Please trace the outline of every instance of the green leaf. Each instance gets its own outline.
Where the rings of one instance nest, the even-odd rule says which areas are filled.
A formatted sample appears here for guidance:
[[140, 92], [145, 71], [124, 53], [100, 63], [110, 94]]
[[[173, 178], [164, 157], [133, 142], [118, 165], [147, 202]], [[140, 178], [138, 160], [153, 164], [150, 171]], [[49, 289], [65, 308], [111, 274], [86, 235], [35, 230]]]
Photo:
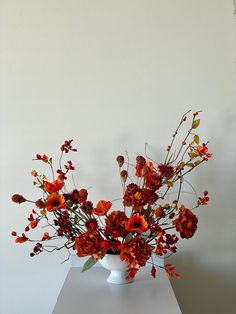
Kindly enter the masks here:
[[98, 260], [97, 260], [92, 257], [90, 257], [84, 264], [82, 270], [82, 272], [89, 270], [92, 266], [96, 264]]
[[198, 166], [201, 162], [200, 160], [196, 160], [198, 161], [194, 162], [194, 166]]
[[67, 200], [66, 203], [70, 208], [74, 205], [73, 204], [70, 200]]
[[198, 154], [197, 154], [193, 152], [189, 152], [188, 154], [191, 159], [198, 157]]
[[192, 128], [195, 129], [199, 126], [200, 122], [200, 119], [195, 119], [197, 120], [194, 120], [192, 124]]
[[148, 205], [147, 210], [146, 217], [150, 217], [152, 213], [152, 206], [150, 205]]
[[127, 242], [133, 238], [133, 235], [131, 231], [126, 237], [125, 240], [125, 242]]
[[141, 236], [146, 239], [147, 238], [151, 235], [151, 231], [149, 230], [143, 233], [141, 233]]
[[197, 144], [199, 144], [199, 136], [198, 135], [194, 135], [194, 142]]
[[189, 167], [194, 167], [194, 164], [192, 163], [186, 163], [186, 166]]

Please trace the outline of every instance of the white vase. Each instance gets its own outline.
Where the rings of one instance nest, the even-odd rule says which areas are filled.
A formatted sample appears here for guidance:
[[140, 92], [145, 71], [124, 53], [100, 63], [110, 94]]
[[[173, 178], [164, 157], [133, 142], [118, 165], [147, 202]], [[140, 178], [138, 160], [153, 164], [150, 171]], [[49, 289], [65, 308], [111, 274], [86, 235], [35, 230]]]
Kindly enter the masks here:
[[121, 255], [107, 254], [100, 260], [101, 265], [106, 269], [110, 270], [110, 274], [108, 278], [107, 277], [107, 282], [115, 284], [126, 284], [131, 282], [134, 280], [127, 280], [126, 277], [128, 274], [128, 265], [125, 261], [121, 261], [120, 256]]

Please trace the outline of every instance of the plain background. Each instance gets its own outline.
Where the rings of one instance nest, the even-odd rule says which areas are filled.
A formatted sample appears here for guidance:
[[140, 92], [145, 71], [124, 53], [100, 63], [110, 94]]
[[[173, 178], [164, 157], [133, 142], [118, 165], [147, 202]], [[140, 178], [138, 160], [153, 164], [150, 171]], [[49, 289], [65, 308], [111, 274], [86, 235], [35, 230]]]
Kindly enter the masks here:
[[178, 254], [171, 259], [182, 276], [181, 280], [171, 282], [182, 310], [186, 314], [209, 313], [233, 313], [235, 308], [236, 274], [236, 210], [235, 206], [236, 142], [236, 18], [233, 14], [233, 0], [85, 0], [1, 0], [0, 12], [1, 104], [1, 198], [0, 241], [1, 245], [0, 272], [1, 287], [0, 296], [0, 313], [5, 314], [47, 314], [51, 312], [70, 264], [60, 264], [67, 253], [42, 255], [32, 259], [29, 256], [31, 245], [16, 245], [10, 234], [13, 229], [20, 233], [26, 225], [26, 218], [32, 207], [23, 205], [19, 206], [10, 202], [11, 195], [16, 192], [32, 198], [38, 197], [37, 191], [32, 185], [31, 170], [36, 169], [43, 172], [44, 168], [32, 161], [36, 153], [46, 153], [56, 159], [58, 150], [64, 139], [74, 138], [78, 146], [78, 154], [74, 157], [79, 174], [75, 177], [78, 187], [91, 187], [90, 194], [93, 201], [103, 198], [112, 199], [120, 196], [119, 179], [115, 157], [128, 150], [131, 159], [136, 156], [136, 152], [144, 153], [144, 143], [148, 141], [150, 154], [157, 160], [162, 161], [164, 150], [182, 113], [189, 109], [203, 110], [200, 132], [202, 139], [210, 140], [210, 148], [214, 156], [210, 162], [188, 177], [199, 193], [208, 188], [211, 198], [210, 206], [198, 210], [199, 227], [194, 239], [180, 241]]

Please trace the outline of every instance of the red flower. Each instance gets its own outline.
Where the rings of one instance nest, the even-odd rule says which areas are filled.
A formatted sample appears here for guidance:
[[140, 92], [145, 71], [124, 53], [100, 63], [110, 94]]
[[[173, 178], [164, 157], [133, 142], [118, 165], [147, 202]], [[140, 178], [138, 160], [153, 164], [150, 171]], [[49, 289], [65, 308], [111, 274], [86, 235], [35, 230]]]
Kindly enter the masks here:
[[201, 205], [207, 205], [210, 199], [208, 196], [208, 191], [204, 191], [203, 195], [204, 194], [205, 195], [201, 198], [200, 196], [198, 199], [198, 204]]
[[127, 231], [132, 232], [142, 233], [148, 230], [148, 224], [144, 217], [138, 213], [137, 213], [130, 217], [130, 219], [125, 222], [125, 227]]
[[151, 272], [152, 277], [155, 278], [156, 278], [156, 269], [154, 265], [152, 265]]
[[160, 176], [159, 176], [155, 170], [153, 170], [148, 172], [147, 172], [144, 177], [145, 179], [145, 185], [146, 187], [151, 189], [155, 191], [159, 189], [161, 186], [161, 180], [162, 180]]
[[174, 168], [170, 165], [160, 164], [159, 163], [158, 168], [160, 175], [168, 180], [172, 178], [174, 174]]
[[132, 280], [135, 276], [138, 270], [139, 269], [131, 268], [130, 267], [128, 274], [125, 278], [125, 279], [129, 281], [130, 280]]
[[136, 161], [137, 162], [136, 165], [136, 176], [138, 177], [142, 177], [143, 175], [143, 169], [146, 163], [146, 159], [142, 156], [137, 156]]
[[30, 224], [30, 226], [32, 229], [36, 228], [40, 220], [41, 219], [37, 219], [33, 220]]
[[167, 251], [164, 246], [160, 243], [158, 244], [157, 245], [155, 252], [157, 255], [161, 256], [167, 252]]
[[176, 268], [171, 264], [169, 263], [165, 265], [165, 269], [169, 278], [173, 278], [174, 277], [178, 279], [180, 278], [180, 274], [176, 272]]
[[74, 148], [73, 149], [72, 144], [71, 146], [73, 140], [65, 140], [64, 144], [61, 145], [61, 148], [60, 148], [62, 152], [69, 153], [67, 152], [72, 151], [76, 152], [78, 150]]
[[23, 232], [21, 237], [17, 237], [15, 241], [17, 243], [23, 243], [29, 240], [30, 239], [26, 237], [24, 233]]
[[49, 212], [52, 212], [54, 210], [60, 209], [64, 207], [65, 207], [65, 199], [63, 195], [57, 193], [53, 193], [49, 195], [46, 201], [45, 206]]
[[106, 251], [111, 250], [114, 252], [118, 252], [120, 251], [120, 247], [121, 243], [120, 241], [112, 241], [102, 240], [100, 243], [100, 244], [102, 248], [102, 250]]
[[158, 218], [164, 217], [165, 215], [165, 214], [164, 210], [162, 206], [160, 206], [154, 210], [154, 215]]
[[205, 157], [202, 159], [207, 160], [212, 157], [212, 154], [206, 152], [208, 152], [208, 149], [205, 143], [204, 143], [201, 145], [197, 146], [197, 152], [200, 157]]
[[35, 202], [35, 204], [39, 209], [43, 209], [45, 207], [45, 203], [41, 198], [39, 199]]
[[137, 271], [140, 267], [145, 266], [146, 263], [151, 256], [152, 252], [152, 247], [146, 242], [144, 238], [140, 237], [135, 237], [129, 241], [122, 244], [120, 248], [120, 257], [122, 261], [126, 261], [129, 265], [131, 269], [136, 269]]
[[125, 237], [128, 233], [126, 229], [125, 228], [125, 223], [128, 219], [124, 212], [122, 211], [112, 211], [107, 217], [105, 220], [106, 226], [105, 231], [110, 235], [115, 238], [120, 237]]
[[106, 214], [109, 210], [111, 208], [112, 204], [110, 201], [100, 200], [97, 205], [96, 208], [93, 209], [93, 213], [98, 216], [102, 216]]
[[139, 210], [145, 205], [145, 202], [144, 202], [142, 190], [138, 188], [137, 192], [136, 192], [133, 194], [131, 194], [128, 188], [128, 186], [123, 197], [123, 202], [124, 206], [133, 207], [138, 211]]
[[148, 203], [148, 204], [152, 205], [157, 201], [158, 197], [158, 196], [153, 190], [147, 189], [143, 189], [142, 193], [143, 201], [144, 204]]
[[51, 239], [51, 238], [48, 232], [46, 232], [42, 235], [44, 236], [42, 237], [41, 241], [45, 241]]
[[175, 226], [176, 230], [180, 232], [180, 236], [187, 239], [191, 238], [194, 234], [197, 228], [198, 218], [193, 214], [191, 210], [188, 209], [183, 206], [181, 206], [179, 215], [177, 219], [173, 221], [173, 223]]
[[44, 181], [44, 187], [45, 191], [49, 193], [53, 193], [57, 192], [63, 188], [64, 184], [64, 182], [59, 178], [58, 178], [53, 182], [51, 183], [47, 181]]
[[37, 154], [36, 157], [37, 160], [41, 160], [46, 163], [51, 163], [52, 162], [52, 158], [50, 158], [46, 155], [45, 154], [42, 156], [39, 154]]
[[83, 257], [85, 256], [92, 255], [97, 256], [101, 251], [101, 247], [100, 243], [102, 239], [97, 235], [89, 232], [85, 232], [87, 233], [81, 234], [75, 239], [75, 248], [79, 257]]
[[86, 227], [89, 232], [94, 233], [96, 232], [98, 228], [98, 224], [96, 219], [90, 219], [86, 221], [85, 224]]

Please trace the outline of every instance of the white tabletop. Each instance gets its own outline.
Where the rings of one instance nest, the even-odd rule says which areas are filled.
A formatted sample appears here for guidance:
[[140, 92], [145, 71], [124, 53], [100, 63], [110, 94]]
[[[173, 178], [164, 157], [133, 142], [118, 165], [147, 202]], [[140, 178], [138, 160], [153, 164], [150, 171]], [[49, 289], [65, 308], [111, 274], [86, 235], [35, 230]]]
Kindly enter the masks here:
[[157, 277], [154, 279], [149, 275], [150, 268], [146, 267], [140, 270], [137, 274], [133, 283], [122, 285], [109, 284], [105, 281], [110, 272], [100, 267], [95, 267], [86, 272], [81, 273], [81, 267], [72, 267], [67, 276], [54, 309], [53, 314], [90, 314], [94, 313], [99, 314], [141, 314], [145, 313], [168, 314], [180, 314], [181, 312], [170, 283], [164, 271], [159, 269], [157, 273]]

